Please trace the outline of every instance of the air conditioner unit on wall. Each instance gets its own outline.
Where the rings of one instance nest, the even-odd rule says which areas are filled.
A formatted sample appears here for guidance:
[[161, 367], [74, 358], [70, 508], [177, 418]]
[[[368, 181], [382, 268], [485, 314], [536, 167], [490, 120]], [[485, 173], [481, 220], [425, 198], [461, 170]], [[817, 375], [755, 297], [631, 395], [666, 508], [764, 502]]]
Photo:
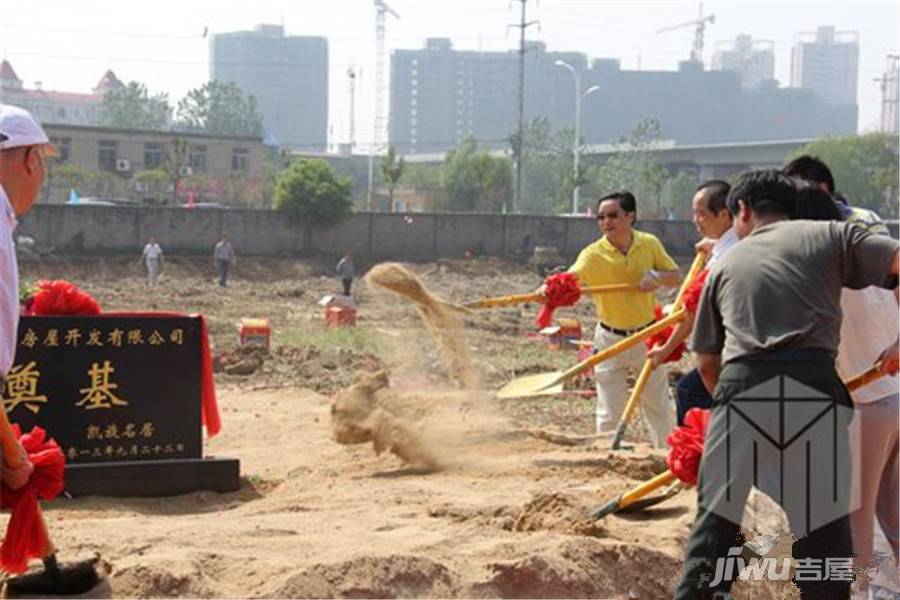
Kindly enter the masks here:
[[130, 171], [130, 162], [126, 159], [117, 159], [116, 164], [116, 170], [120, 172], [125, 172]]
[[139, 192], [147, 192], [150, 190], [150, 186], [149, 182], [145, 181], [135, 181], [135, 190]]
[[179, 175], [182, 176], [191, 176], [193, 172], [192, 167], [188, 166], [183, 166], [179, 168]]

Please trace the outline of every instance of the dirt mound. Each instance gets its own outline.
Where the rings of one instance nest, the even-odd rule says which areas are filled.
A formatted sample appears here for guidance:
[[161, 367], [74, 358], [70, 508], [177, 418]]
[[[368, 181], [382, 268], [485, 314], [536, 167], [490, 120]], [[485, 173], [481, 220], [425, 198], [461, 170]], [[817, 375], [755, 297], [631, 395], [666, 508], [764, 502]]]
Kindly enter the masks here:
[[604, 529], [599, 521], [587, 517], [589, 506], [571, 495], [557, 492], [539, 494], [526, 504], [513, 526], [514, 531], [535, 531], [542, 530], [555, 531], [563, 533], [599, 537], [604, 536]]
[[137, 565], [114, 572], [110, 580], [110, 584], [113, 590], [129, 589], [129, 595], [140, 598], [171, 598], [178, 597], [211, 598], [223, 596], [222, 590], [217, 590], [207, 582], [201, 570], [193, 565], [189, 564], [177, 569], [164, 569]]
[[472, 595], [529, 598], [582, 598], [603, 597], [653, 599], [671, 597], [675, 581], [673, 574], [677, 573], [680, 566], [677, 560], [651, 549], [587, 538], [577, 542], [564, 542], [517, 560], [498, 562], [488, 565], [493, 574], [488, 580], [471, 586]]
[[394, 555], [382, 557], [365, 556], [337, 564], [316, 565], [289, 579], [271, 596], [277, 598], [326, 598], [333, 597], [356, 598], [398, 598], [443, 597], [450, 596], [455, 586], [454, 577], [446, 566], [425, 557], [405, 555]]

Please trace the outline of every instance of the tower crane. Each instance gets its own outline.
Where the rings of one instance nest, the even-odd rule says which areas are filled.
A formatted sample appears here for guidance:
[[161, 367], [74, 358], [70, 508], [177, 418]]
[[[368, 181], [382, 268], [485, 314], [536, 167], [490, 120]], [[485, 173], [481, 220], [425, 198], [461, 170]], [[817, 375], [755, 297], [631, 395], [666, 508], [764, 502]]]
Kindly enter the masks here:
[[703, 16], [703, 4], [700, 2], [698, 18], [687, 22], [657, 30], [656, 34], [667, 32], [680, 29], [687, 27], [694, 27], [694, 39], [690, 57], [690, 62], [695, 62], [702, 63], [705, 30], [707, 23], [711, 24], [715, 23], [715, 14]]
[[368, 209], [372, 211], [372, 200], [374, 177], [374, 153], [381, 153], [382, 138], [384, 131], [384, 86], [385, 48], [386, 16], [390, 15], [399, 20], [400, 16], [383, 0], [373, 0], [376, 11], [376, 58], [375, 81], [375, 106], [373, 143], [369, 153], [368, 168], [368, 181], [367, 204]]

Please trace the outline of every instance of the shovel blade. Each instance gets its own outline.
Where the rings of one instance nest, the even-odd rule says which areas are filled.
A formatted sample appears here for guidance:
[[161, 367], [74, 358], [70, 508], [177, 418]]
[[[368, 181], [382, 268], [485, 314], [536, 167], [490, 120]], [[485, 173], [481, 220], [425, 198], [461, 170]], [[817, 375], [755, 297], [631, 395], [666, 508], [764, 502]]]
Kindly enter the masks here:
[[560, 380], [561, 372], [557, 371], [526, 376], [512, 380], [497, 392], [496, 397], [500, 399], [518, 398], [543, 395], [551, 395], [559, 393], [563, 391], [563, 384]]

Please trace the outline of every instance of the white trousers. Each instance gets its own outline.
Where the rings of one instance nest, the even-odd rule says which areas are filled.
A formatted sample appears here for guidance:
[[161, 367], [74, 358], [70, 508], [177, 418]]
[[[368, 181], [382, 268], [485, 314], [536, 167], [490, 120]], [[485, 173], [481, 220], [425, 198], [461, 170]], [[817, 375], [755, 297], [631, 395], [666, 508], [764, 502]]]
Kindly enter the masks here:
[[146, 263], [148, 279], [148, 284], [152, 286], [156, 285], [159, 272], [159, 260], [156, 258], [147, 258]]
[[[598, 433], [616, 429], [629, 399], [627, 379], [629, 369], [633, 370], [636, 377], [646, 360], [646, 346], [641, 343], [626, 351], [602, 362], [594, 368], [597, 389], [596, 428]], [[668, 385], [668, 368], [662, 364], [651, 374], [640, 400], [640, 409], [649, 427], [651, 442], [655, 447], [666, 448], [666, 438], [675, 426], [674, 404], [669, 400]], [[605, 330], [598, 323], [595, 334], [595, 349], [599, 351], [626, 338]]]

